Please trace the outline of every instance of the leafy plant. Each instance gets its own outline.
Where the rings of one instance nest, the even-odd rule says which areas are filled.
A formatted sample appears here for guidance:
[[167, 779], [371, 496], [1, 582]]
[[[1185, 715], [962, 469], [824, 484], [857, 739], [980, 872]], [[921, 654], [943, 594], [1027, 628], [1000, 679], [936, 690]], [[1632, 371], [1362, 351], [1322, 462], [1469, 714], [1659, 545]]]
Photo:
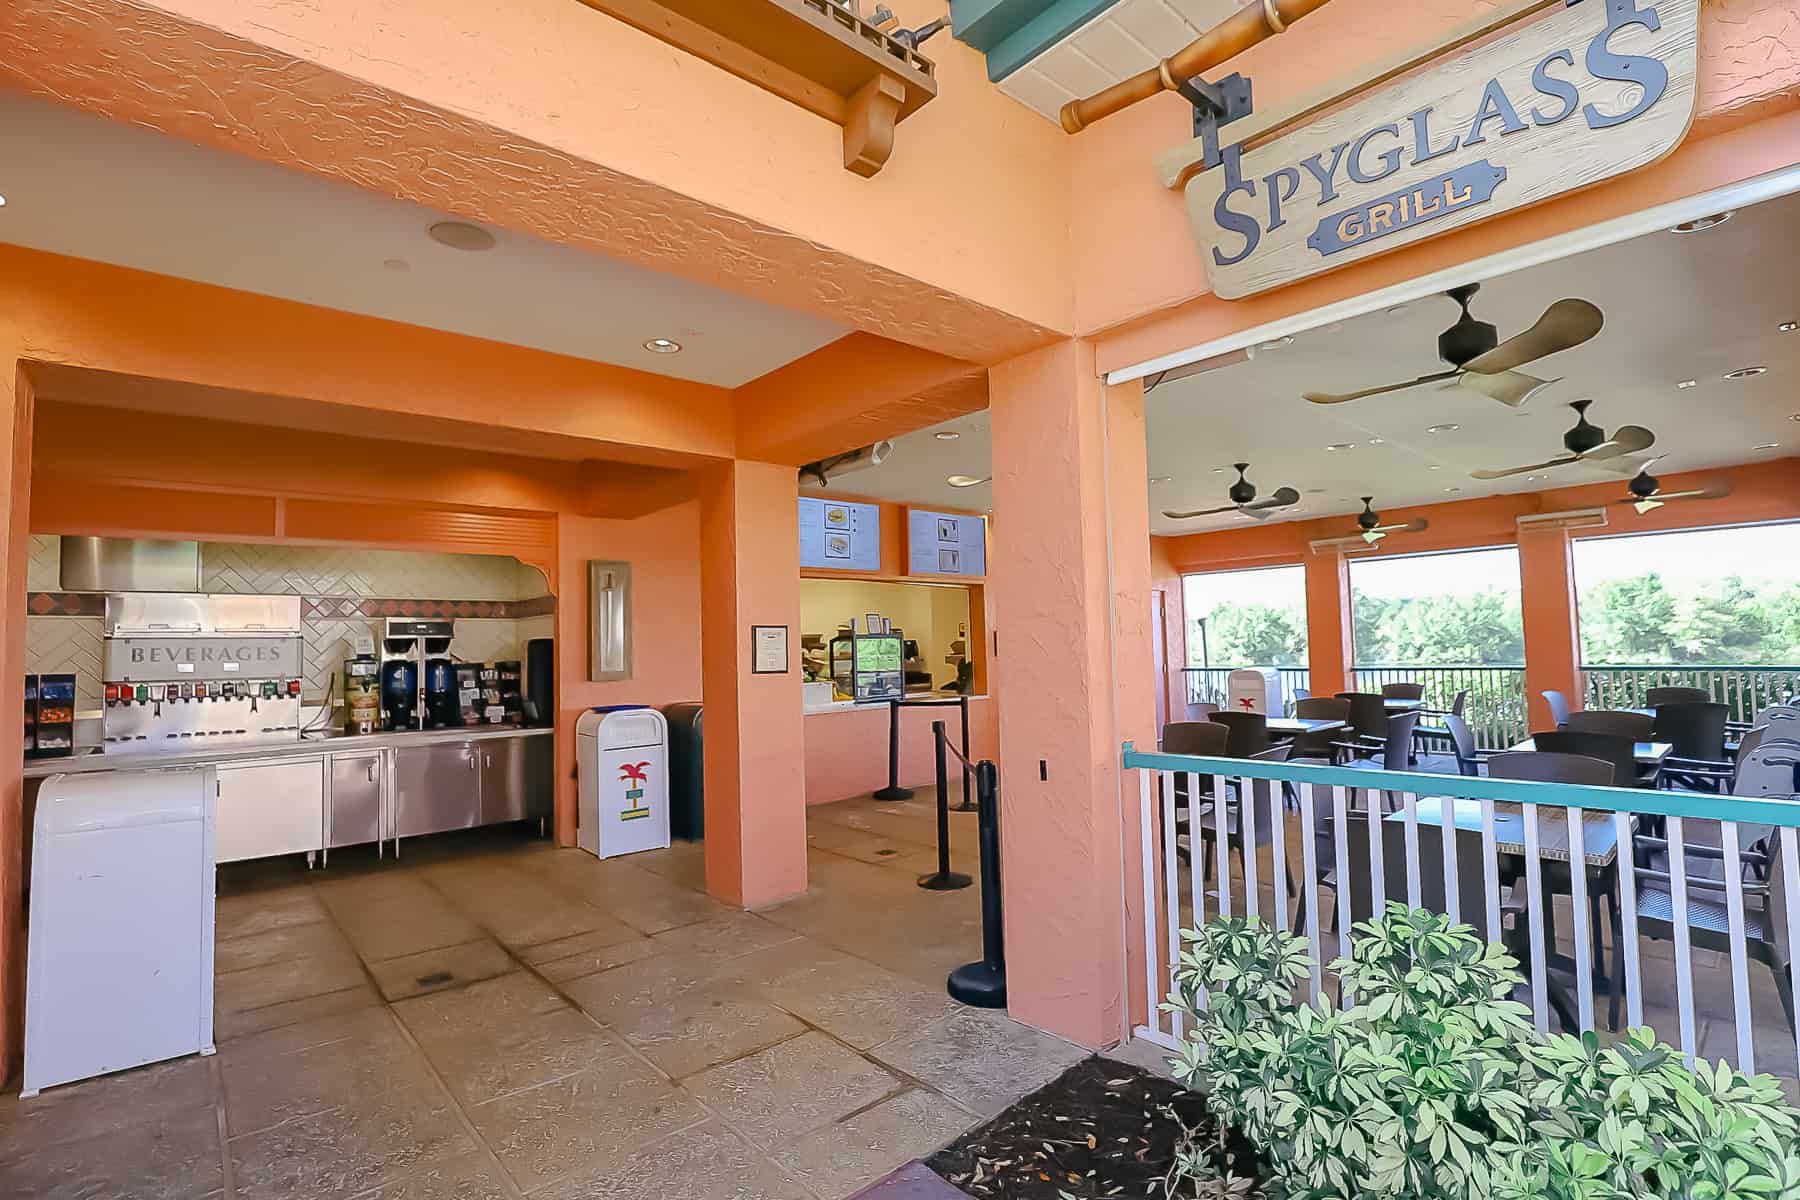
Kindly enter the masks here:
[[1607, 1046], [1596, 1035], [1544, 1037], [1529, 1023], [1529, 1009], [1509, 998], [1521, 981], [1512, 956], [1440, 914], [1390, 903], [1381, 919], [1356, 925], [1351, 953], [1331, 965], [1352, 1004], [1297, 1004], [1293, 989], [1310, 974], [1307, 941], [1253, 919], [1219, 918], [1200, 931], [1186, 931], [1167, 1008], [1186, 1012], [1193, 1025], [1174, 1065], [1178, 1078], [1203, 1090], [1216, 1116], [1241, 1130], [1268, 1161], [1279, 1194], [1294, 1200], [1605, 1200], [1779, 1200], [1800, 1197], [1800, 1117], [1770, 1076], [1747, 1077], [1722, 1064], [1690, 1071], [1676, 1052], [1642, 1028]]

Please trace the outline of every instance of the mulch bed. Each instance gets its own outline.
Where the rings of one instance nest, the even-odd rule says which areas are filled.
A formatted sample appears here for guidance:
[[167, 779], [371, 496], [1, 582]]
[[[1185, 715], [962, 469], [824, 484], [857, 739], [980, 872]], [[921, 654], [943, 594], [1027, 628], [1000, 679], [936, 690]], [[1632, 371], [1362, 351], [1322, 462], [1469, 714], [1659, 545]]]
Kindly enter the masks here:
[[[1093, 1056], [926, 1160], [936, 1173], [977, 1200], [1058, 1200], [1067, 1195], [1081, 1198], [1162, 1196], [1183, 1126], [1211, 1131], [1215, 1124], [1201, 1097], [1176, 1083], [1127, 1064]], [[1259, 1176], [1258, 1161], [1251, 1147], [1234, 1133], [1226, 1143], [1239, 1175]]]

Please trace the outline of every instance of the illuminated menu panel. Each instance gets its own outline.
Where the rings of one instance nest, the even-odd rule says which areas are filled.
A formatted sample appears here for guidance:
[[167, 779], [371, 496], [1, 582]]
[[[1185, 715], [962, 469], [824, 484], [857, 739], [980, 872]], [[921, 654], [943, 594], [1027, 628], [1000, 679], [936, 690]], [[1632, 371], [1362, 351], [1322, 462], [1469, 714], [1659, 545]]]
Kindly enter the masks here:
[[806, 497], [798, 500], [799, 557], [801, 567], [862, 571], [880, 571], [880, 513], [877, 505]]
[[982, 517], [909, 509], [908, 574], [985, 577], [985, 521]]

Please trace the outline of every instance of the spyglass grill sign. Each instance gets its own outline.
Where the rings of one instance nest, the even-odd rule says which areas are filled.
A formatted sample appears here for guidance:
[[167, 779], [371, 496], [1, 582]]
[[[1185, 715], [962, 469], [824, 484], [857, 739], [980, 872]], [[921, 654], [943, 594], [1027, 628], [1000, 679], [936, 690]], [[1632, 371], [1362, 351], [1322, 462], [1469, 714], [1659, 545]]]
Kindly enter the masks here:
[[1692, 120], [1696, 93], [1698, 0], [1580, 0], [1248, 152], [1240, 145], [1226, 146], [1219, 167], [1193, 175], [1185, 185], [1189, 214], [1216, 296], [1241, 298], [1491, 218], [1653, 163], [1679, 146]]

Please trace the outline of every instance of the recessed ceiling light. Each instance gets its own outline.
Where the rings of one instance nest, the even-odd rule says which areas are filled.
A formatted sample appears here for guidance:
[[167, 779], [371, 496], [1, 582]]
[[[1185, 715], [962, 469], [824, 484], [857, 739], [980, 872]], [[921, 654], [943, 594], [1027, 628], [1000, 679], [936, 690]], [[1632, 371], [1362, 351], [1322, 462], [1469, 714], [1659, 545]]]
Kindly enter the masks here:
[[1401, 315], [1407, 311], [1408, 305], [1401, 304], [1390, 307], [1385, 310], [1386, 315]]
[[1265, 351], [1275, 351], [1292, 345], [1295, 339], [1292, 335], [1288, 335], [1261, 343], [1258, 348]]
[[1766, 442], [1754, 446], [1753, 450], [1759, 451], [1777, 449], [1781, 446], [1779, 442]]
[[1462, 489], [1458, 485], [1444, 488], [1445, 493], [1460, 493]]
[[1384, 444], [1384, 439], [1380, 437], [1371, 437], [1368, 442], [1369, 445], [1379, 445]]
[[1767, 372], [1767, 368], [1763, 366], [1750, 366], [1731, 371], [1725, 374], [1723, 378], [1730, 381], [1737, 381], [1761, 376]]
[[1442, 466], [1438, 464], [1430, 464], [1427, 469], [1431, 471], [1438, 471], [1442, 469]]
[[387, 270], [398, 272], [405, 272], [410, 270], [410, 263], [406, 260], [402, 258], [389, 258], [384, 260], [383, 265]]
[[1430, 434], [1439, 434], [1455, 432], [1460, 429], [1460, 425], [1455, 423], [1443, 423], [1427, 427], [1426, 432]]
[[1211, 469], [1211, 473], [1218, 474], [1226, 473], [1226, 468], [1222, 467], [1216, 467]]
[[1164, 475], [1162, 476], [1153, 476], [1149, 478], [1148, 482], [1153, 485], [1165, 484], [1171, 481], [1171, 476]]
[[4, 195], [0, 195], [0, 207], [4, 207], [6, 203], [6, 199]]
[[1734, 213], [1730, 211], [1725, 211], [1683, 222], [1673, 227], [1671, 232], [1678, 234], [1689, 234], [1709, 230], [1730, 220]]
[[496, 242], [494, 235], [483, 227], [459, 221], [439, 221], [428, 228], [429, 237], [445, 246], [462, 251], [480, 252], [492, 249]]
[[1783, 322], [1778, 325], [1778, 331], [1784, 333], [1791, 333], [1800, 330], [1800, 321], [1789, 320]]
[[949, 486], [960, 488], [967, 488], [990, 482], [990, 477], [976, 477], [964, 475], [951, 475], [945, 479]]
[[1698, 385], [1697, 380], [1689, 379], [1680, 381], [1676, 385], [1679, 390], [1688, 390], [1696, 388]]
[[1539, 481], [1544, 480], [1545, 476], [1538, 474], [1526, 476], [1526, 481]]
[[661, 354], [672, 354], [679, 353], [683, 348], [681, 344], [672, 340], [658, 337], [648, 340], [644, 343], [644, 347], [654, 353]]
[[1327, 445], [1325, 449], [1329, 452], [1349, 451], [1355, 448], [1355, 443], [1336, 443]]
[[1324, 490], [1323, 488], [1314, 487], [1312, 488], [1305, 489], [1305, 493], [1309, 495], [1314, 495], [1323, 494]]
[[1795, 413], [1790, 415], [1788, 419], [1793, 422], [1800, 422], [1800, 413]]
[[959, 432], [951, 430], [938, 431], [933, 435], [937, 440], [948, 441], [957, 440], [960, 436]]

